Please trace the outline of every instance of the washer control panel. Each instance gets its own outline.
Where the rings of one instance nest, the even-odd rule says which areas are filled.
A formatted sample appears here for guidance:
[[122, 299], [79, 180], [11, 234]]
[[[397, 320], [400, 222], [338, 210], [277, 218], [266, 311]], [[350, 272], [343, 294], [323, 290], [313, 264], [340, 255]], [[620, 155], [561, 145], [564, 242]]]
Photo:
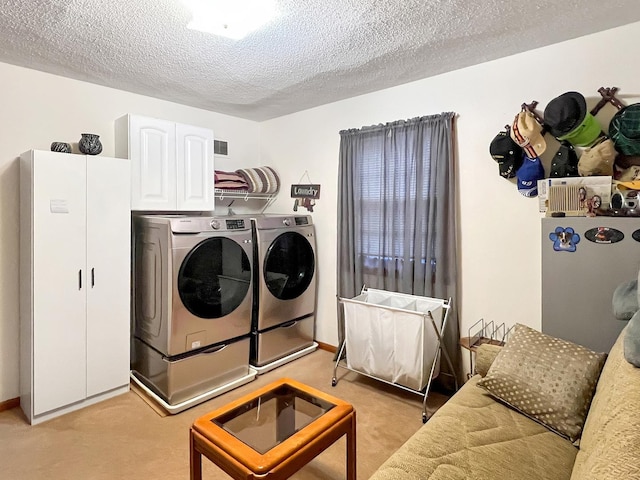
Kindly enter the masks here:
[[189, 234], [198, 234], [198, 233], [214, 231], [218, 232], [231, 231], [250, 230], [250, 226], [246, 219], [236, 218], [196, 217], [183, 216], [170, 219], [171, 229], [172, 233]]
[[236, 230], [245, 229], [245, 220], [243, 219], [228, 219], [227, 218], [226, 223], [227, 230]]

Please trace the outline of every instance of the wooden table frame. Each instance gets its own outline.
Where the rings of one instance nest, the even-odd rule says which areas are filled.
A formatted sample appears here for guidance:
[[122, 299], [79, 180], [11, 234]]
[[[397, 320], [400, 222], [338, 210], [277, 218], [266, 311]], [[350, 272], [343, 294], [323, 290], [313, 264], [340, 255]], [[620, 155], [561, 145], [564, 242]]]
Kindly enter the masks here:
[[[196, 420], [190, 430], [190, 480], [202, 480], [202, 454], [236, 480], [244, 480], [269, 478], [275, 480], [288, 478], [343, 436], [346, 435], [346, 468], [347, 480], [356, 480], [356, 413], [352, 405], [294, 380], [283, 378], [243, 397]], [[286, 384], [336, 405], [332, 409], [293, 435], [264, 454], [259, 453], [211, 421], [237, 407], [277, 388]]]

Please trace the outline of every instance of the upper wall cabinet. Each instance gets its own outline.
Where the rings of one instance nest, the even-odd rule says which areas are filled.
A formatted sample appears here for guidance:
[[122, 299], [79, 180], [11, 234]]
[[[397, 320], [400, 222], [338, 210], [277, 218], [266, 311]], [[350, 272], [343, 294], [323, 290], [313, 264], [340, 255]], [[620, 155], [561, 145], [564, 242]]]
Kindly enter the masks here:
[[214, 155], [213, 148], [214, 140], [213, 131], [209, 129], [152, 118], [135, 115], [126, 115], [115, 121], [116, 156], [131, 159], [131, 210], [150, 211], [205, 211], [214, 209]]

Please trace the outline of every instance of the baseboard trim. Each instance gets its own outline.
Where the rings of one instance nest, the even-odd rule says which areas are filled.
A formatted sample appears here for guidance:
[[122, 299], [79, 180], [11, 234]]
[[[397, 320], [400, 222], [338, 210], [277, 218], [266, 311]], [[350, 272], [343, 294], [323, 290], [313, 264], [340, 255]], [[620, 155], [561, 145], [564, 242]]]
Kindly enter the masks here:
[[324, 350], [332, 353], [336, 353], [338, 348], [332, 345], [321, 342], [318, 342], [316, 339], [316, 343], [318, 344], [318, 349]]
[[0, 412], [14, 408], [20, 406], [20, 398], [18, 397], [16, 398], [11, 399], [1, 402], [0, 403]]

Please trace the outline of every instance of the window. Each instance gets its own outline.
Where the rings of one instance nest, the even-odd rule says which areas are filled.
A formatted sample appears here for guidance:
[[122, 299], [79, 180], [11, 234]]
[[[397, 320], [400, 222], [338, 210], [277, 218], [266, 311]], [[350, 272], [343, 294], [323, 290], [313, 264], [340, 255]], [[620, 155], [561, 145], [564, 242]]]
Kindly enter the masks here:
[[[415, 215], [428, 200], [430, 142], [409, 142], [396, 138], [392, 144], [394, 148], [388, 148], [380, 137], [395, 136], [396, 131], [387, 132], [381, 132], [364, 137], [361, 157], [358, 159], [359, 173], [356, 177], [361, 198], [360, 223], [361, 235], [357, 250], [363, 257], [365, 264], [371, 264], [371, 260], [377, 259], [390, 260], [400, 260], [404, 259], [413, 261], [416, 256], [424, 263], [427, 254], [425, 242], [418, 246], [406, 239], [415, 238], [427, 238], [427, 224]], [[416, 252], [416, 246], [420, 247]]]

